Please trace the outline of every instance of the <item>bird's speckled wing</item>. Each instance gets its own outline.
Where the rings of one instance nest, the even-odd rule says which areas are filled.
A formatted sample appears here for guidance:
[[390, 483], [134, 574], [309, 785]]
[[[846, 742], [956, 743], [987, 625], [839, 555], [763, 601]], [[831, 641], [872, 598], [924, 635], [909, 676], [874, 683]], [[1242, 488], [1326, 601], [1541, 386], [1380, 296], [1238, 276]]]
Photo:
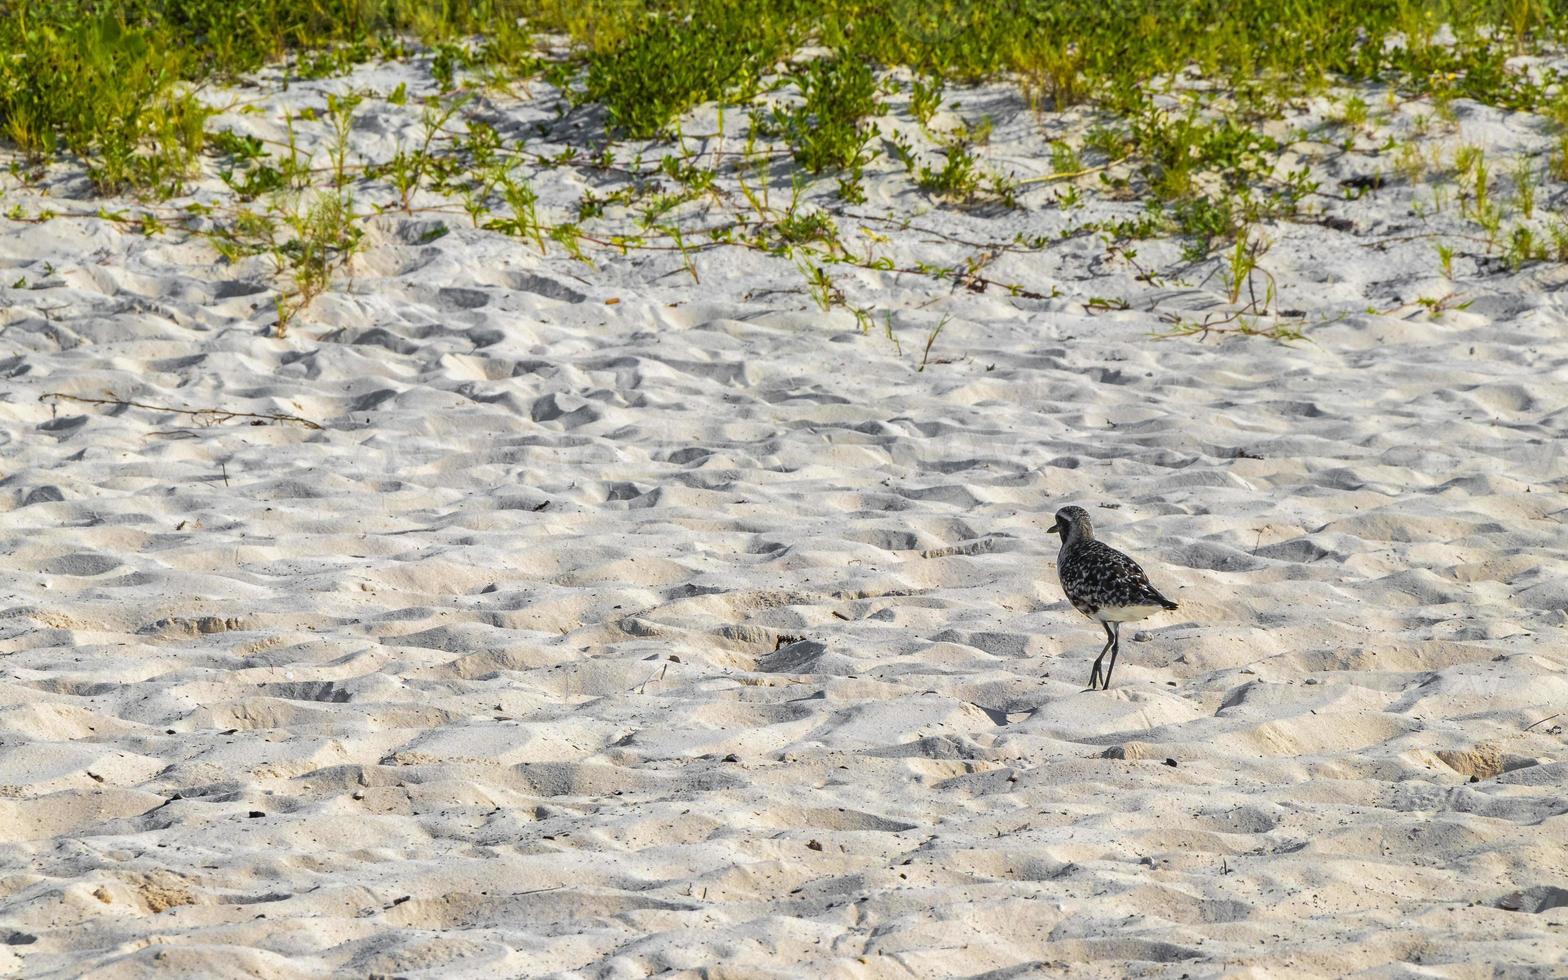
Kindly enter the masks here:
[[1065, 550], [1059, 559], [1058, 572], [1064, 593], [1075, 608], [1086, 615], [1092, 615], [1101, 608], [1157, 605], [1175, 609], [1176, 604], [1159, 593], [1152, 585], [1142, 568], [1127, 555], [1099, 541], [1089, 541]]

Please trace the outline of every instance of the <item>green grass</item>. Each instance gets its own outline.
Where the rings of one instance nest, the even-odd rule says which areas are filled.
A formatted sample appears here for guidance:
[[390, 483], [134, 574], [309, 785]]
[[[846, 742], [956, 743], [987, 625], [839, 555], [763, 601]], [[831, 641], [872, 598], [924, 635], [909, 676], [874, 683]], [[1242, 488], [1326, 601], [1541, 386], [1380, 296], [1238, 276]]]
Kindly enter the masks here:
[[24, 18], [10, 23], [3, 34], [7, 56], [0, 59], [0, 132], [29, 158], [43, 161], [65, 148], [86, 159], [90, 176], [100, 193], [113, 193], [134, 185], [171, 195], [179, 190], [204, 142], [204, 110], [193, 97], [174, 88], [187, 56], [151, 32], [106, 15], [96, 15], [29, 27]]
[[663, 132], [678, 116], [699, 103], [731, 96], [744, 99], [755, 91], [763, 71], [787, 52], [792, 42], [793, 25], [782, 17], [757, 17], [749, 5], [719, 0], [693, 0], [670, 6], [650, 5], [618, 45], [587, 54], [587, 69], [581, 95], [585, 100], [602, 105], [613, 128], [633, 138], [650, 138]]
[[[478, 0], [250, 0], [242, 5], [220, 0], [8, 0], [0, 9], [0, 132], [17, 147], [42, 159], [64, 149], [93, 160], [102, 189], [173, 189], [202, 145], [201, 109], [179, 83], [232, 76], [287, 57], [303, 77], [334, 72], [371, 57], [407, 55], [408, 43], [430, 45], [432, 73], [450, 90], [459, 71], [475, 72], [498, 84], [545, 69], [533, 32], [564, 32], [573, 42], [569, 58], [549, 66], [584, 102], [601, 106], [612, 129], [633, 138], [655, 137], [696, 104], [717, 99], [750, 100], [771, 68], [809, 42], [834, 52], [793, 73], [807, 106], [785, 121], [802, 166], [813, 172], [851, 166], [863, 149], [858, 121], [873, 110], [866, 66], [907, 67], [920, 74], [911, 91], [917, 114], [928, 120], [941, 86], [1008, 76], [1054, 109], [1090, 100], [1134, 122], [1135, 148], [1147, 155], [1163, 190], [1181, 193], [1190, 169], [1171, 156], [1172, 140], [1197, 139], [1209, 153], [1211, 134], [1172, 134], [1148, 118], [1148, 84], [1186, 69], [1217, 80], [1236, 104], [1235, 127], [1247, 127], [1282, 102], [1340, 81], [1379, 80], [1411, 94], [1468, 98], [1510, 108], [1537, 108], [1556, 98], [1551, 81], [1508, 69], [1507, 58], [1560, 41], [1565, 21], [1558, 4], [1527, 0], [1322, 0], [1140, 0], [1059, 0], [1049, 3], [994, 4], [980, 0], [655, 0]], [[1345, 122], [1362, 122], [1366, 105], [1348, 101]], [[1432, 40], [1445, 23], [1458, 39], [1450, 46]]]
[[852, 56], [840, 55], [807, 61], [791, 76], [800, 91], [801, 101], [793, 107], [774, 109], [771, 122], [774, 130], [791, 145], [795, 161], [811, 175], [833, 170], [859, 171], [869, 160], [868, 146], [876, 133], [875, 125], [866, 125], [863, 120], [879, 111], [875, 78], [870, 63]]
[[[1510, 68], [1511, 57], [1563, 48], [1568, 5], [1538, 0], [1074, 0], [1004, 3], [975, 0], [256, 0], [0, 0], [0, 140], [16, 150], [15, 172], [26, 181], [54, 161], [80, 166], [98, 193], [154, 201], [180, 196], [201, 172], [220, 177], [230, 194], [213, 240], [230, 255], [271, 254], [291, 283], [279, 289], [281, 330], [351, 257], [371, 207], [355, 205], [363, 189], [388, 188], [397, 208], [412, 215], [425, 199], [453, 203], [474, 225], [591, 261], [594, 249], [657, 248], [675, 252], [695, 281], [704, 249], [743, 246], [792, 257], [819, 304], [844, 305], [828, 266], [844, 262], [882, 269], [890, 261], [852, 252], [831, 213], [803, 203], [815, 181], [833, 181], [841, 206], [864, 201], [863, 174], [885, 152], [902, 164], [910, 187], [937, 207], [1011, 207], [1024, 183], [1057, 179], [1057, 206], [1075, 209], [1089, 195], [1147, 202], [1140, 215], [1085, 227], [1115, 242], [1178, 235], [1184, 263], [1221, 262], [1233, 305], [1262, 277], [1254, 226], [1311, 217], [1303, 209], [1322, 193], [1306, 168], [1283, 163], [1304, 142], [1387, 146], [1388, 172], [1433, 182], [1433, 209], [1450, 199], [1509, 265], [1563, 259], [1568, 233], [1545, 205], [1568, 176], [1568, 90], [1555, 75]], [[422, 64], [441, 96], [423, 104], [424, 134], [378, 165], [350, 159], [347, 135], [365, 98], [406, 106], [410, 92], [341, 95], [289, 124], [287, 147], [212, 129], [203, 91], [270, 64], [294, 79], [334, 76], [376, 57]], [[1420, 127], [1445, 124], [1457, 98], [1543, 114], [1563, 133], [1549, 159], [1490, 161], [1471, 147], [1461, 151], [1448, 181], [1437, 162], [1382, 131], [1401, 99], [1428, 102]], [[961, 86], [985, 81], [1012, 84], [1042, 119], [1075, 107], [1092, 126], [1060, 129], [1049, 144], [1050, 175], [1021, 182], [987, 162], [988, 121], [952, 99]], [[592, 125], [589, 137], [545, 159], [488, 128], [480, 107], [538, 78], [563, 93], [562, 111]], [[601, 174], [628, 167], [636, 175], [614, 190], [586, 191], [572, 214], [545, 214], [534, 188], [538, 173], [558, 166]], [[693, 108], [714, 102], [740, 151], [726, 161], [698, 158], [682, 136]], [[1268, 124], [1316, 94], [1332, 102], [1322, 133], [1284, 135]], [[901, 270], [986, 288], [977, 270], [919, 267]], [[326, 127], [330, 137], [304, 152], [295, 126]], [[603, 228], [608, 207], [631, 211], [634, 227]], [[176, 222], [147, 212], [138, 221], [151, 234]], [[911, 122], [898, 133], [878, 128], [891, 113]], [[780, 182], [793, 188], [789, 203], [768, 199]], [[774, 155], [757, 141], [780, 141], [788, 157]]]

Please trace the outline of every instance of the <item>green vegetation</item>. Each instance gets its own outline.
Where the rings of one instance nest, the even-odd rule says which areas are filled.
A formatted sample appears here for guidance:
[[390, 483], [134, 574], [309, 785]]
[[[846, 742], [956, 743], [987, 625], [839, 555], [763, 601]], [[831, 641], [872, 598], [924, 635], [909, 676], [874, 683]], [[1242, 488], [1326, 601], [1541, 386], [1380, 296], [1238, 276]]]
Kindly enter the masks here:
[[[649, 138], [659, 134], [684, 111], [698, 104], [730, 95], [743, 100], [756, 91], [762, 73], [790, 49], [791, 21], [777, 16], [759, 16], [751, 5], [720, 0], [697, 0], [675, 5], [649, 4], [634, 17], [621, 12], [629, 26], [619, 43], [586, 53], [586, 76], [581, 97], [603, 105], [613, 126], [632, 138]], [[614, 4], [602, 5], [606, 16], [615, 17]]]
[[854, 57], [839, 55], [806, 62], [794, 77], [801, 95], [800, 103], [790, 108], [775, 108], [772, 118], [774, 129], [792, 146], [794, 159], [811, 175], [829, 170], [849, 170], [856, 173], [869, 161], [868, 145], [878, 130], [862, 122], [877, 111], [876, 82], [869, 64]]
[[[923, 276], [972, 289], [1028, 290], [980, 274], [998, 254], [1041, 248], [1048, 242], [994, 243], [954, 267], [894, 266], [867, 232], [853, 242], [846, 210], [864, 202], [867, 167], [901, 167], [909, 188], [940, 208], [1013, 208], [1028, 185], [1053, 182], [1054, 207], [1078, 209], [1091, 199], [1146, 202], [1137, 215], [1077, 225], [1132, 263], [1131, 240], [1177, 236], [1183, 264], [1207, 263], [1246, 312], [1177, 332], [1213, 332], [1236, 324], [1269, 335], [1275, 288], [1261, 265], [1269, 223], [1319, 219], [1316, 201], [1376, 192], [1387, 179], [1431, 187], [1415, 207], [1436, 214], [1454, 201], [1489, 253], [1515, 267], [1568, 254], [1568, 230], [1548, 206], [1568, 176], [1568, 90], [1556, 73], [1509, 59], [1562, 47], [1568, 11], [1551, 0], [1068, 0], [998, 3], [975, 0], [289, 0], [0, 0], [0, 138], [14, 150], [12, 174], [27, 182], [51, 164], [78, 165], [100, 195], [135, 195], [145, 210], [129, 222], [148, 235], [196, 223], [226, 258], [271, 255], [279, 273], [279, 333], [354, 255], [365, 221], [387, 211], [460, 210], [471, 224], [591, 262], [597, 250], [666, 249], [697, 282], [704, 250], [741, 247], [787, 257], [801, 269], [804, 290], [824, 308], [847, 306], [834, 265]], [[213, 125], [225, 83], [265, 67], [287, 80], [333, 78], [372, 58], [421, 65], [437, 94], [344, 92], [285, 120], [287, 139], [267, 142]], [[991, 120], [952, 99], [960, 86], [1001, 81], [1015, 86], [1040, 121], [1074, 108], [1088, 124], [1051, 130], [1047, 175], [1022, 179], [990, 162]], [[1559, 127], [1555, 149], [1537, 159], [1490, 160], [1476, 147], [1461, 147], [1448, 167], [1419, 142], [1428, 129], [1449, 125], [1458, 98], [1543, 114]], [[583, 135], [547, 156], [490, 127], [484, 103], [519, 92], [553, 99]], [[354, 159], [348, 140], [358, 114], [378, 105], [419, 113], [421, 133], [380, 162]], [[1385, 156], [1384, 172], [1323, 189], [1300, 159], [1316, 146]], [[559, 167], [595, 176], [572, 213], [544, 213], [538, 177]], [[155, 212], [155, 202], [181, 198], [203, 177], [221, 179], [229, 199]], [[1318, 128], [1287, 134], [1269, 124], [1317, 99]], [[716, 102], [720, 131], [687, 139], [691, 112]], [[1390, 122], [1415, 99], [1427, 107], [1408, 130]], [[1453, 246], [1437, 244], [1445, 277], [1454, 276]], [[836, 210], [823, 208], [818, 181], [835, 190]]]

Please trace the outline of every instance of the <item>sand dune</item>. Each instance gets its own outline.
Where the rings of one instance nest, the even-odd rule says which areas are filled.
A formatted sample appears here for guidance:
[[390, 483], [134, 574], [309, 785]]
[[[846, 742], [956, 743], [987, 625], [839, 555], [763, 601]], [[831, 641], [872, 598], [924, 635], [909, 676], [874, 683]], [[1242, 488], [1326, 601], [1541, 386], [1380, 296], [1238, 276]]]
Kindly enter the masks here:
[[[94, 217], [2, 225], [0, 298], [0, 935], [0, 972], [47, 976], [604, 975], [707, 969], [710, 976], [1066, 974], [1080, 976], [1556, 976], [1568, 954], [1568, 800], [1563, 791], [1568, 697], [1568, 324], [1551, 269], [1470, 271], [1466, 311], [1365, 313], [1435, 291], [1429, 243], [1367, 248], [1402, 219], [1391, 198], [1325, 205], [1356, 215], [1362, 230], [1284, 225], [1271, 256], [1283, 299], [1317, 318], [1308, 342], [1153, 340], [1155, 289], [1082, 237], [996, 259], [994, 275], [1059, 298], [942, 292], [894, 273], [846, 272], [847, 287], [891, 310], [901, 346], [809, 304], [789, 263], [744, 250], [702, 252], [698, 284], [673, 256], [600, 257], [595, 267], [460, 223], [427, 242], [430, 219], [389, 214], [372, 222], [364, 255], [282, 340], [273, 337], [261, 259], [227, 265], [201, 239], [145, 238]], [[1066, 502], [1090, 508], [1105, 539], [1139, 556], [1181, 610], [1131, 627], [1111, 691], [1081, 693], [1101, 638], [1057, 590], [1052, 513]], [[1063, 220], [1038, 190], [1016, 214], [929, 213], [890, 182], [871, 182], [868, 208], [991, 238]], [[1043, 144], [1027, 113], [1011, 112], [994, 139], [994, 159], [1027, 161]], [[306, 418], [321, 427], [54, 399], [50, 393]], [[414, 108], [355, 131], [355, 153], [374, 160], [418, 119]], [[940, 258], [955, 246], [910, 229], [889, 248]], [[1175, 306], [1214, 302], [1213, 282], [1159, 293]], [[1129, 296], [1132, 310], [1087, 313], [1090, 294]], [[1462, 121], [1525, 141], [1477, 106]], [[319, 102], [320, 82], [262, 98]], [[923, 372], [918, 348], [949, 317]], [[503, 107], [518, 128], [542, 109]]]

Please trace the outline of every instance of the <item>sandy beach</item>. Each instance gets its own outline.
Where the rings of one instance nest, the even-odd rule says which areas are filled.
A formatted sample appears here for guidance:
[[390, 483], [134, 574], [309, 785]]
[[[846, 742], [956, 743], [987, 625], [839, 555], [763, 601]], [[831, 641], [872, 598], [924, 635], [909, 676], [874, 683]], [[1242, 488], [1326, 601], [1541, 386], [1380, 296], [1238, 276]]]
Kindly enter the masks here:
[[[1016, 208], [946, 207], [910, 190], [890, 153], [868, 166], [863, 204], [830, 204], [847, 248], [888, 262], [828, 269], [842, 302], [814, 303], [795, 260], [750, 247], [572, 252], [475, 226], [432, 192], [402, 210], [383, 186], [357, 254], [278, 338], [268, 256], [223, 257], [202, 235], [149, 234], [109, 216], [66, 162], [33, 184], [3, 177], [7, 203], [56, 218], [0, 221], [0, 974], [43, 977], [650, 976], [1553, 977], [1568, 967], [1568, 311], [1560, 262], [1511, 266], [1463, 250], [1444, 273], [1412, 187], [1395, 182], [1353, 199], [1341, 185], [1382, 164], [1373, 145], [1299, 161], [1321, 182], [1317, 221], [1258, 225], [1271, 287], [1305, 338], [1155, 336], [1232, 305], [1217, 258], [1182, 265], [1174, 237], [1143, 242], [1131, 258], [1075, 224], [1139, 214], [1137, 199], [1061, 205], [1062, 182], [1021, 183]], [[1102, 632], [1068, 605], [1056, 581], [1055, 509], [1083, 505], [1106, 541], [1134, 555], [1181, 609], [1129, 626], [1111, 690], [1083, 692]], [[1013, 89], [986, 85], [961, 93], [963, 118], [993, 118], [984, 165], [1022, 180], [1050, 174], [1050, 142], [1092, 118], [1032, 113]], [[405, 66], [369, 63], [338, 79], [256, 84], [211, 125], [276, 142], [283, 117], [335, 93], [432, 84]], [[1492, 159], [1539, 152], [1551, 141], [1538, 117], [1464, 102], [1424, 146], [1482, 145]], [[542, 82], [482, 107], [495, 131], [546, 155], [579, 139]], [[347, 141], [351, 161], [384, 161], [420, 136], [420, 107], [361, 106]], [[615, 175], [563, 168], [538, 176], [540, 213], [560, 216]], [[698, 159], [741, 152], [711, 105], [684, 124]], [[975, 278], [943, 282], [903, 270], [960, 262], [997, 242]], [[322, 167], [332, 132], [325, 116], [295, 127]], [[918, 128], [891, 105], [881, 135]], [[223, 188], [214, 171], [187, 198]]]

